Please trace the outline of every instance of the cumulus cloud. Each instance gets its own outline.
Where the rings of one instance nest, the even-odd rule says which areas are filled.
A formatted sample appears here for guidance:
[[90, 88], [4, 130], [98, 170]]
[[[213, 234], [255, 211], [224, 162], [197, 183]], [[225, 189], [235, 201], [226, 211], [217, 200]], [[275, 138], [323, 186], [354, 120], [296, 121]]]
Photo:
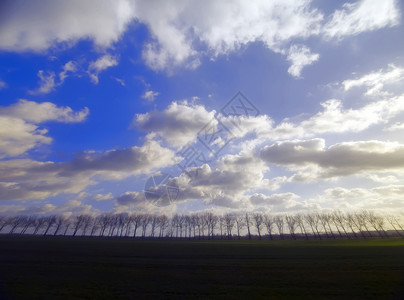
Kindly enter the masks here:
[[51, 121], [67, 123], [81, 122], [85, 120], [89, 112], [87, 107], [75, 113], [70, 107], [59, 107], [52, 103], [48, 102], [39, 103], [31, 101], [20, 99], [17, 103], [6, 107], [0, 107], [0, 158], [11, 157], [20, 155], [31, 149], [43, 144], [49, 144], [53, 141], [50, 137], [46, 136], [47, 132], [46, 128], [40, 128], [38, 124], [41, 123]]
[[3, 81], [0, 79], [0, 90], [7, 88], [7, 84]]
[[[286, 54], [291, 42], [297, 40], [301, 41], [313, 36], [339, 39], [364, 32], [397, 25], [399, 21], [399, 9], [395, 0], [380, 1], [366, 0], [344, 5], [342, 9], [335, 11], [325, 24], [323, 13], [314, 8], [310, 0], [284, 1], [249, 1], [247, 4], [244, 0], [219, 2], [211, 0], [202, 2], [190, 1], [135, 1], [122, 0], [110, 2], [105, 0], [84, 2], [76, 0], [66, 3], [44, 0], [34, 4], [7, 0], [2, 7], [0, 34], [0, 49], [12, 51], [42, 51], [59, 44], [71, 46], [81, 39], [91, 39], [98, 48], [109, 48], [119, 39], [133, 20], [147, 25], [152, 37], [143, 45], [143, 59], [150, 68], [157, 71], [163, 70], [170, 72], [178, 66], [193, 69], [199, 66], [204, 55], [214, 59], [219, 55], [226, 55], [254, 42], [260, 42], [271, 51]], [[298, 77], [302, 68], [318, 59], [317, 54], [311, 54], [303, 45], [299, 52], [295, 50], [289, 53], [289, 59], [292, 63], [289, 73]], [[97, 79], [97, 74], [91, 73], [94, 83]]]
[[47, 130], [45, 129], [41, 129], [36, 125], [28, 123], [22, 119], [4, 116], [0, 116], [0, 159], [2, 158], [16, 156], [23, 154], [27, 151], [39, 145], [44, 144], [49, 144], [53, 141], [51, 138], [46, 136]]
[[72, 73], [76, 73], [78, 69], [76, 63], [72, 61], [69, 61], [63, 66], [62, 70], [59, 74], [59, 78], [54, 72], [44, 72], [43, 70], [39, 70], [37, 74], [40, 80], [39, 82], [39, 86], [37, 89], [29, 91], [30, 94], [46, 94], [51, 92], [55, 90], [55, 88], [63, 84], [65, 79]]
[[291, 65], [288, 70], [288, 73], [295, 77], [300, 77], [303, 68], [306, 66], [311, 64], [319, 59], [319, 54], [315, 54], [311, 52], [309, 48], [303, 45], [303, 46], [294, 45], [290, 47], [287, 59], [291, 64]]
[[154, 169], [165, 167], [173, 164], [174, 153], [171, 150], [161, 147], [156, 141], [147, 141], [140, 147], [133, 147], [125, 149], [116, 149], [101, 153], [88, 152], [77, 154], [75, 158], [71, 161], [55, 163], [50, 161], [46, 162], [40, 162], [27, 159], [16, 159], [0, 161], [0, 200], [6, 200], [39, 199], [43, 199], [63, 193], [78, 193], [84, 190], [89, 185], [96, 184], [98, 179], [111, 180], [118, 180], [133, 175], [147, 173]]
[[100, 72], [101, 72], [108, 68], [118, 65], [118, 61], [117, 58], [110, 55], [104, 55], [96, 60], [96, 61], [90, 63], [88, 69], [88, 73], [91, 79], [91, 80], [94, 84], [98, 84], [99, 80], [98, 76]]
[[163, 111], [155, 111], [136, 115], [133, 121], [133, 125], [139, 129], [146, 132], [153, 132], [168, 142], [171, 146], [183, 146], [195, 140], [198, 132], [208, 123], [214, 118], [215, 111], [208, 112], [203, 105], [194, 104], [183, 101], [180, 102], [174, 101]]
[[353, 3], [345, 3], [342, 9], [335, 11], [328, 22], [324, 25], [323, 33], [327, 39], [333, 38], [342, 39], [343, 37], [360, 34], [360, 33], [374, 30], [386, 27], [392, 27], [399, 24], [400, 18], [400, 12], [396, 0], [376, 1], [378, 0], [363, 0]]
[[321, 178], [325, 179], [334, 177], [347, 176], [371, 171], [376, 172], [401, 171], [404, 169], [404, 145], [397, 143], [377, 141], [360, 141], [339, 143], [325, 148], [325, 140], [317, 138], [303, 141], [299, 140], [279, 142], [269, 146], [265, 146], [261, 151], [261, 156], [266, 162], [288, 167], [297, 172], [292, 179], [297, 180], [303, 180], [308, 181]]
[[[201, 200], [206, 205], [213, 205], [219, 207], [225, 207], [233, 209], [252, 208], [247, 195], [251, 190], [258, 189], [270, 190], [274, 187], [268, 179], [264, 179], [264, 175], [269, 169], [262, 160], [251, 152], [249, 153], [245, 152], [240, 154], [226, 155], [216, 162], [214, 168], [205, 163], [199, 167], [194, 167], [188, 168], [187, 173], [183, 173], [177, 177], [169, 178], [169, 184], [178, 187], [179, 191], [178, 197], [174, 201], [176, 203], [195, 200]], [[143, 192], [136, 191], [123, 194], [116, 199], [119, 205], [137, 204], [147, 200]]]
[[0, 107], [0, 116], [10, 116], [34, 123], [41, 123], [51, 121], [61, 122], [66, 123], [70, 123], [81, 122], [85, 120], [89, 113], [89, 109], [86, 107], [80, 111], [74, 112], [69, 106], [63, 107], [57, 107], [54, 103], [48, 102], [44, 102], [40, 103], [23, 99], [20, 99], [17, 103], [6, 107]]
[[388, 213], [392, 213], [396, 214], [397, 210], [401, 210], [404, 204], [401, 196], [404, 191], [404, 185], [386, 185], [370, 188], [353, 188], [335, 187], [326, 189], [326, 190], [315, 198], [329, 206], [339, 209], [342, 207], [346, 207], [352, 210], [369, 209], [373, 210], [374, 209]]
[[365, 95], [371, 96], [388, 95], [389, 93], [384, 90], [385, 85], [389, 85], [401, 82], [404, 80], [404, 68], [393, 65], [395, 64], [390, 64], [387, 69], [381, 69], [362, 76], [358, 78], [346, 80], [341, 83], [346, 91], [356, 87], [363, 87], [367, 88]]
[[392, 97], [373, 102], [357, 109], [352, 108], [348, 109], [344, 108], [341, 100], [331, 99], [321, 103], [323, 110], [311, 117], [299, 123], [294, 123], [286, 119], [274, 127], [266, 126], [256, 130], [257, 134], [262, 138], [264, 137], [272, 140], [309, 137], [318, 134], [331, 133], [360, 132], [374, 125], [387, 123], [400, 113], [404, 111], [404, 95]]
[[9, 216], [18, 215], [39, 215], [50, 214], [61, 215], [67, 218], [73, 215], [88, 214], [93, 214], [99, 211], [90, 205], [77, 200], [70, 200], [60, 205], [56, 205], [49, 203], [34, 204], [29, 206], [23, 205], [2, 205], [0, 208], [0, 214]]
[[155, 99], [159, 94], [159, 92], [153, 91], [151, 90], [149, 90], [145, 92], [142, 96], [142, 98], [150, 102], [153, 102]]
[[128, 23], [134, 18], [133, 9], [134, 3], [126, 0], [108, 1], [84, 1], [74, 0], [68, 3], [64, 2], [48, 0], [40, 0], [39, 2], [13, 1], [5, 0], [2, 4], [2, 8], [0, 16], [1, 21], [0, 32], [0, 48], [4, 50], [16, 51], [20, 52], [29, 50], [38, 51], [42, 51], [54, 46], [58, 43], [63, 43], [67, 45], [72, 45], [80, 39], [91, 39], [99, 47], [108, 47], [119, 39], [122, 34], [125, 30]]

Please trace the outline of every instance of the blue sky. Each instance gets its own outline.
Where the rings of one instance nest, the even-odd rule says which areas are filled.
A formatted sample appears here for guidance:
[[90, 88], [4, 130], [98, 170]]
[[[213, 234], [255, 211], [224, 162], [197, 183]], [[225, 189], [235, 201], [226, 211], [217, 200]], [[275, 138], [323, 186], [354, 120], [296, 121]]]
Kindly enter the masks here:
[[[243, 1], [68, 1], [37, 0], [33, 1], [4, 1], [0, 8], [0, 214], [65, 214], [137, 211], [158, 213], [191, 212], [203, 210], [226, 211], [268, 211], [276, 213], [339, 209], [344, 210], [368, 209], [390, 213], [403, 208], [404, 176], [404, 74], [403, 3], [398, 1]], [[166, 183], [179, 190], [169, 205], [158, 206], [145, 196], [144, 189], [147, 179], [163, 173], [171, 175]], [[240, 91], [260, 112], [250, 116], [237, 110], [238, 115], [228, 115], [221, 109]], [[202, 152], [210, 163], [195, 161], [182, 171], [177, 165], [184, 161], [187, 148]], [[222, 149], [219, 154], [201, 146], [205, 125], [216, 132], [211, 146]], [[159, 194], [166, 186], [160, 186], [154, 191]]]

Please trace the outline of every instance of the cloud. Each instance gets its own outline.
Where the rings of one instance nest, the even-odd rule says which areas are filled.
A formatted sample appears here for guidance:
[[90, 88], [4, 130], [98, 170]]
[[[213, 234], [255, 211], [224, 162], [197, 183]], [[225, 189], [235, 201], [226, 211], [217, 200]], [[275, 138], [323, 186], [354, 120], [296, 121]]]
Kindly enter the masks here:
[[[300, 51], [294, 50], [287, 54], [287, 50], [294, 41], [302, 41], [314, 36], [329, 39], [335, 38], [339, 39], [364, 32], [397, 25], [400, 17], [397, 1], [391, 0], [382, 1], [367, 0], [344, 5], [342, 9], [335, 11], [325, 24], [323, 13], [314, 8], [311, 0], [283, 1], [251, 1], [247, 3], [243, 0], [219, 2], [211, 0], [202, 2], [169, 0], [165, 1], [134, 1], [123, 0], [111, 1], [101, 0], [96, 2], [75, 0], [69, 3], [41, 0], [41, 4], [7, 0], [2, 8], [0, 34], [0, 49], [11, 51], [43, 51], [59, 45], [71, 46], [83, 39], [91, 39], [98, 49], [111, 48], [119, 39], [134, 20], [147, 26], [151, 36], [143, 46], [142, 56], [146, 64], [153, 70], [171, 73], [178, 67], [194, 69], [200, 65], [203, 55], [215, 60], [220, 55], [227, 55], [254, 42], [260, 42], [271, 51], [288, 55], [292, 65], [288, 71], [293, 76], [299, 76], [302, 68], [318, 59], [318, 54], [311, 54], [304, 45], [300, 46]], [[93, 82], [97, 83], [97, 73], [90, 72]]]
[[142, 114], [136, 114], [132, 124], [139, 129], [146, 132], [153, 132], [173, 146], [185, 146], [186, 144], [195, 140], [198, 132], [208, 123], [214, 118], [215, 111], [208, 112], [203, 105], [193, 104], [186, 101], [179, 102], [174, 101], [163, 111], [155, 111]]
[[118, 61], [117, 58], [110, 55], [104, 55], [96, 60], [96, 61], [90, 63], [88, 69], [88, 73], [91, 79], [91, 80], [94, 84], [98, 84], [99, 79], [98, 78], [99, 73], [103, 71], [108, 68], [118, 65]]
[[45, 129], [41, 129], [36, 125], [28, 123], [22, 119], [4, 116], [0, 115], [0, 158], [11, 157], [21, 155], [25, 153], [25, 152], [42, 144], [49, 144], [53, 141], [51, 138], [46, 136], [47, 130]]
[[360, 141], [339, 143], [326, 148], [324, 139], [317, 138], [303, 141], [299, 140], [279, 142], [269, 146], [265, 146], [261, 151], [261, 156], [264, 161], [278, 165], [290, 167], [288, 168], [297, 172], [292, 179], [296, 180], [308, 181], [318, 179], [324, 179], [359, 174], [372, 171], [373, 172], [404, 171], [404, 145], [397, 143], [377, 141]]
[[[226, 207], [232, 209], [252, 208], [247, 195], [252, 190], [258, 189], [267, 190], [273, 189], [273, 185], [270, 180], [264, 179], [264, 175], [269, 169], [263, 161], [253, 153], [244, 152], [239, 154], [229, 154], [224, 156], [216, 162], [214, 168], [205, 163], [199, 167], [192, 167], [187, 169], [188, 173], [183, 173], [177, 177], [170, 178], [168, 184], [178, 187], [179, 191], [178, 197], [174, 200], [174, 204], [188, 201], [199, 200], [208, 206], [213, 205], [217, 207]], [[118, 205], [127, 205], [132, 204], [136, 205], [143, 202], [149, 202], [142, 191], [136, 191], [123, 194], [117, 198]]]
[[[308, 5], [309, 1], [273, 1], [269, 2], [251, 1], [247, 4], [243, 1], [226, 2], [206, 1], [202, 3], [189, 2], [185, 1], [141, 2], [136, 6], [137, 15], [140, 21], [148, 25], [155, 40], [145, 46], [143, 55], [146, 62], [153, 70], [166, 70], [180, 65], [184, 65], [190, 68], [195, 68], [199, 63], [200, 52], [207, 52], [212, 58], [222, 54], [228, 54], [251, 42], [261, 41], [270, 49], [277, 52], [289, 41], [294, 38], [302, 38], [319, 33], [322, 14]], [[195, 49], [193, 45], [196, 40], [200, 41], [206, 50]]]
[[7, 88], [7, 84], [3, 81], [0, 79], [0, 90]]
[[356, 87], [363, 87], [367, 88], [365, 95], [370, 96], [389, 95], [388, 91], [384, 91], [385, 85], [390, 85], [396, 83], [402, 82], [404, 79], [404, 68], [395, 66], [394, 64], [390, 64], [387, 70], [380, 69], [380, 70], [372, 72], [361, 77], [355, 79], [351, 79], [343, 81], [342, 84], [346, 91]]
[[145, 99], [150, 102], [153, 102], [155, 99], [159, 94], [159, 92], [151, 91], [153, 90], [149, 90], [145, 92], [142, 96], [143, 99]]
[[46, 136], [47, 130], [38, 126], [39, 123], [51, 121], [67, 123], [81, 122], [85, 120], [89, 112], [87, 107], [75, 113], [70, 107], [59, 107], [52, 103], [48, 102], [39, 103], [31, 101], [20, 99], [17, 103], [6, 107], [0, 107], [0, 158], [19, 156], [25, 153], [29, 150], [44, 144], [50, 144], [52, 139]]
[[0, 200], [43, 199], [63, 193], [78, 193], [84, 190], [87, 186], [96, 184], [100, 180], [117, 180], [125, 178], [132, 175], [150, 173], [152, 170], [168, 166], [173, 164], [174, 153], [170, 150], [162, 147], [156, 142], [152, 140], [148, 140], [140, 147], [133, 147], [125, 149], [115, 149], [102, 153], [86, 152], [77, 154], [71, 161], [54, 163], [50, 161], [44, 162], [40, 162], [27, 159], [16, 159], [0, 161]]
[[55, 86], [56, 86], [55, 79], [55, 74], [54, 72], [50, 72], [44, 73], [44, 71], [43, 70], [39, 70], [37, 75], [40, 79], [40, 85], [38, 89], [31, 91], [30, 90], [30, 94], [45, 94], [49, 93], [54, 90]]
[[67, 123], [71, 123], [80, 122], [84, 121], [87, 117], [89, 113], [89, 109], [86, 107], [79, 111], [75, 113], [69, 106], [63, 107], [58, 107], [53, 103], [49, 102], [45, 102], [39, 103], [23, 99], [21, 99], [15, 104], [11, 105], [7, 107], [0, 107], [0, 115], [5, 116], [10, 116], [22, 119], [29, 122], [38, 123], [53, 121]]
[[99, 193], [95, 195], [92, 198], [93, 201], [105, 201], [110, 200], [114, 198], [112, 194], [113, 193], [101, 194]]
[[327, 189], [321, 194], [317, 196], [315, 201], [321, 202], [332, 208], [339, 209], [342, 207], [346, 207], [352, 210], [376, 210], [381, 211], [384, 213], [392, 213], [396, 214], [398, 210], [401, 210], [404, 204], [401, 196], [404, 191], [404, 185], [386, 185], [370, 188], [353, 188], [335, 187]]
[[331, 99], [321, 103], [323, 110], [311, 117], [299, 123], [294, 123], [286, 119], [275, 127], [267, 126], [256, 129], [255, 130], [260, 138], [266, 138], [272, 140], [299, 138], [308, 137], [320, 134], [331, 133], [358, 132], [365, 130], [374, 125], [387, 123], [400, 113], [404, 111], [404, 95], [388, 98], [382, 100], [373, 102], [357, 109], [345, 109], [341, 100]]
[[6, 0], [2, 5], [0, 33], [0, 48], [4, 50], [21, 52], [30, 50], [37, 51], [44, 51], [61, 43], [68, 46], [74, 45], [79, 39], [90, 39], [94, 42], [96, 46], [104, 48], [109, 47], [118, 40], [125, 30], [128, 24], [134, 17], [133, 9], [134, 3], [126, 0], [109, 1], [105, 0], [95, 1], [86, 1], [74, 0], [68, 3], [49, 0], [42, 0], [36, 3], [17, 0]]
[[310, 49], [307, 47], [303, 45], [303, 46], [292, 45], [289, 50], [289, 52], [287, 58], [288, 61], [292, 63], [288, 70], [288, 73], [295, 77], [300, 77], [303, 68], [306, 66], [311, 64], [319, 59], [319, 54], [315, 54], [311, 53]]
[[0, 214], [9, 216], [18, 215], [26, 215], [30, 216], [35, 215], [44, 215], [46, 214], [61, 215], [67, 218], [73, 215], [89, 214], [93, 214], [99, 212], [90, 205], [89, 205], [77, 200], [70, 200], [60, 205], [56, 205], [49, 203], [43, 203], [35, 205], [25, 206], [27, 205], [4, 205], [0, 206]]
[[391, 131], [404, 130], [404, 122], [397, 122], [392, 125], [384, 129], [386, 131]]
[[400, 20], [400, 13], [398, 5], [398, 1], [392, 0], [381, 1], [373, 0], [364, 0], [353, 3], [345, 3], [342, 9], [335, 11], [328, 22], [324, 25], [323, 33], [327, 39], [336, 38], [341, 39], [347, 36], [357, 35], [361, 33], [375, 30], [386, 27], [392, 27], [398, 25]]
[[69, 76], [69, 73], [75, 73], [78, 69], [76, 63], [72, 61], [68, 61], [63, 67], [62, 70], [59, 74], [59, 80], [57, 80], [57, 77], [54, 72], [44, 72], [43, 70], [39, 70], [37, 75], [40, 79], [39, 86], [37, 89], [29, 91], [30, 94], [47, 94], [55, 90], [55, 88], [63, 84], [65, 79]]

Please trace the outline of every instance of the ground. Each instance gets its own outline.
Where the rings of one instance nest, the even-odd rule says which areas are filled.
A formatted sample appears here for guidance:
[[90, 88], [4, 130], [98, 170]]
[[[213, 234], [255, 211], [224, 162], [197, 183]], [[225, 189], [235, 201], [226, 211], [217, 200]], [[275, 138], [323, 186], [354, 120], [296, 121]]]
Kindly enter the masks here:
[[182, 240], [155, 240], [103, 238], [16, 236], [1, 235], [0, 240], [0, 299], [30, 299], [34, 298], [65, 299], [193, 299], [238, 299], [298, 298], [303, 299], [317, 298], [376, 299], [404, 299], [404, 239], [288, 241]]

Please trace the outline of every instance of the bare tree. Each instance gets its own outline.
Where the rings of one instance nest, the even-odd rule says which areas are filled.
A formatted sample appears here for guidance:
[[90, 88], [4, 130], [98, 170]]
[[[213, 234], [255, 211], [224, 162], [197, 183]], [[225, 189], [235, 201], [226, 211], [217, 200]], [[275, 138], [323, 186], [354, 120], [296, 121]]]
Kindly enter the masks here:
[[0, 233], [3, 229], [3, 228], [7, 226], [8, 224], [9, 226], [9, 218], [2, 216], [0, 218]]
[[77, 232], [83, 227], [85, 217], [83, 216], [85, 215], [77, 215], [73, 220], [72, 224], [74, 228], [73, 231], [73, 236], [76, 236]]
[[247, 228], [248, 236], [249, 239], [251, 239], [251, 233], [250, 231], [251, 221], [250, 217], [248, 213], [246, 213], [245, 216], [245, 224]]
[[133, 237], [136, 237], [136, 233], [138, 228], [141, 226], [143, 217], [141, 214], [134, 214], [136, 215], [132, 215], [131, 218], [134, 225], [134, 230]]
[[296, 220], [294, 216], [286, 215], [285, 218], [289, 231], [289, 232], [293, 238], [294, 239], [296, 240], [295, 230], [297, 226], [297, 224]]
[[82, 236], [85, 236], [88, 228], [89, 228], [90, 224], [94, 223], [93, 222], [93, 217], [91, 215], [85, 214], [83, 215], [82, 216]]
[[296, 217], [295, 218], [297, 226], [299, 227], [302, 234], [303, 235], [304, 233], [305, 239], [309, 240], [308, 239], [308, 237], [305, 226], [304, 225], [304, 217], [302, 215], [298, 214], [294, 216]]
[[53, 215], [46, 217], [46, 222], [47, 226], [43, 234], [44, 236], [47, 235], [48, 232], [51, 227], [55, 224], [56, 220], [56, 215]]
[[231, 239], [232, 237], [232, 230], [234, 226], [235, 222], [235, 216], [231, 214], [228, 213], [224, 215], [224, 219], [226, 227], [226, 228], [228, 239]]
[[241, 237], [240, 232], [244, 227], [245, 226], [244, 217], [242, 215], [239, 215], [235, 216], [235, 224], [236, 226], [238, 239], [240, 240]]
[[57, 234], [58, 233], [65, 222], [66, 220], [66, 218], [61, 215], [57, 215], [55, 220], [55, 224], [56, 228], [53, 234], [55, 237]]
[[25, 224], [23, 224], [23, 228], [20, 233], [21, 234], [25, 234], [25, 233], [30, 227], [35, 225], [36, 217], [34, 216], [28, 216], [30, 217], [25, 217], [25, 219], [23, 223]]
[[266, 228], [270, 239], [273, 240], [273, 238], [272, 233], [275, 221], [273, 217], [268, 214], [265, 214], [263, 217], [263, 222]]
[[151, 221], [151, 216], [148, 214], [144, 214], [141, 222], [142, 236], [142, 238], [145, 238], [146, 234], [146, 231], [148, 226]]
[[308, 214], [303, 217], [310, 226], [312, 230], [314, 238], [315, 237], [317, 236], [320, 240], [321, 238], [318, 228], [318, 219], [317, 219], [315, 214]]
[[354, 228], [353, 227], [355, 224], [355, 218], [353, 214], [347, 213], [345, 216], [345, 221], [348, 226], [351, 230], [353, 235], [354, 235], [355, 238], [357, 238], [357, 235]]
[[263, 225], [263, 218], [262, 214], [258, 213], [254, 213], [253, 216], [254, 224], [257, 229], [258, 234], [259, 236], [260, 241], [261, 239], [261, 229]]
[[38, 232], [42, 227], [43, 226], [48, 223], [48, 221], [47, 217], [38, 217], [37, 219], [36, 217], [35, 224], [35, 228], [33, 233], [34, 235], [38, 233]]
[[373, 212], [366, 211], [366, 216], [367, 220], [376, 231], [379, 235], [382, 239], [383, 238], [387, 235], [383, 228], [384, 223], [384, 219], [382, 217], [378, 216]]
[[283, 235], [284, 229], [284, 220], [283, 216], [279, 215], [274, 218], [274, 221], [276, 225], [281, 239], [285, 238], [284, 237]]
[[[338, 229], [338, 225], [342, 228], [346, 236], [346, 237], [350, 238], [350, 237], [346, 230], [344, 225], [345, 221], [345, 219], [343, 215], [340, 211], [334, 211], [332, 215], [332, 218]], [[342, 236], [342, 235], [340, 231], [338, 230], [340, 234], [341, 238]]]
[[167, 216], [166, 215], [163, 215], [159, 216], [159, 221], [160, 227], [159, 238], [164, 237], [164, 233], [167, 228], [169, 224], [169, 221]]
[[26, 221], [26, 217], [24, 216], [16, 216], [14, 217], [8, 218], [7, 222], [11, 227], [9, 234], [13, 234], [17, 227], [24, 223]]
[[[398, 217], [393, 215], [386, 216], [388, 221], [394, 229], [398, 235], [399, 236], [403, 236], [403, 233], [404, 231], [401, 225], [400, 225]], [[401, 230], [401, 232], [398, 230], [396, 226], [398, 226]]]

